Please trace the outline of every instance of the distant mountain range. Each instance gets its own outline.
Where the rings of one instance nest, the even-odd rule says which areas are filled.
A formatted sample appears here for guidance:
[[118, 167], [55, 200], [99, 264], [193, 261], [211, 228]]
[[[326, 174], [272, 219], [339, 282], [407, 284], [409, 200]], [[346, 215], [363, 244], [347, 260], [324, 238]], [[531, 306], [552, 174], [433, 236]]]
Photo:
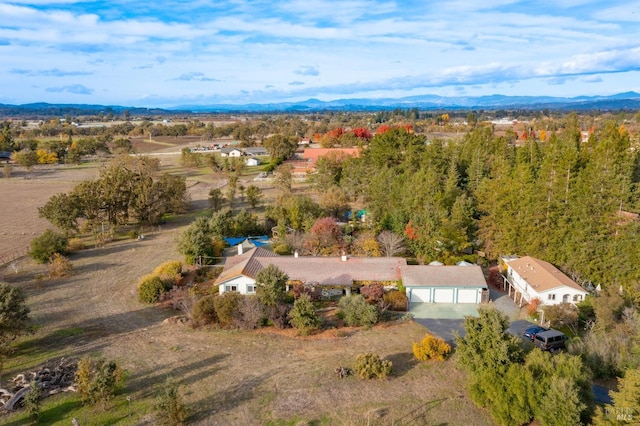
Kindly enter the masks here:
[[544, 109], [569, 110], [640, 110], [640, 94], [635, 92], [626, 92], [608, 96], [583, 96], [572, 98], [541, 96], [514, 96], [496, 95], [476, 97], [446, 97], [435, 95], [424, 95], [400, 98], [356, 99], [341, 99], [330, 101], [323, 101], [315, 99], [291, 103], [228, 105], [223, 104], [202, 106], [194, 105], [181, 105], [175, 109], [197, 112], [221, 112], [236, 111], [259, 112], [291, 112], [330, 111], [368, 111], [417, 108], [421, 110], [496, 110], [505, 109], [509, 110], [520, 109], [540, 110]]
[[557, 110], [604, 110], [608, 111], [629, 110], [640, 110], [640, 94], [635, 92], [626, 92], [608, 96], [581, 96], [572, 98], [543, 96], [513, 96], [497, 95], [474, 97], [444, 97], [436, 95], [424, 95], [400, 98], [358, 99], [342, 99], [327, 101], [313, 99], [297, 102], [234, 105], [236, 104], [183, 105], [163, 109], [159, 108], [148, 108], [76, 104], [59, 104], [37, 103], [18, 105], [8, 105], [0, 104], [0, 117], [32, 117], [48, 116], [113, 114], [119, 116], [128, 111], [133, 116], [169, 115], [191, 113], [226, 113], [235, 112], [258, 113], [279, 112], [300, 113], [320, 111], [371, 111], [418, 108], [420, 110]]

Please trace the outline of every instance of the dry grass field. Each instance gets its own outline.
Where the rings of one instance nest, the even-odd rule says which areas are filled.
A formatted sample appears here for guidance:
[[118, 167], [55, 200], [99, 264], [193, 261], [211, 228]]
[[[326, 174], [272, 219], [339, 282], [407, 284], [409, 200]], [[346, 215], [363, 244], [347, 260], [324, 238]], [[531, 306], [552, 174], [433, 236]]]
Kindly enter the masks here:
[[[118, 240], [100, 248], [89, 248], [71, 256], [75, 274], [69, 278], [52, 280], [35, 278], [46, 273], [46, 267], [23, 258], [18, 262], [19, 272], [0, 266], [0, 278], [26, 290], [36, 332], [18, 341], [15, 352], [5, 366], [2, 382], [47, 360], [63, 357], [100, 356], [117, 360], [128, 372], [125, 388], [111, 401], [107, 412], [92, 408], [82, 408], [75, 397], [67, 395], [50, 398], [43, 408], [42, 423], [69, 425], [74, 416], [84, 425], [95, 424], [152, 425], [158, 423], [153, 406], [167, 375], [176, 379], [190, 411], [189, 424], [209, 425], [307, 424], [346, 425], [436, 424], [445, 425], [491, 425], [488, 414], [474, 406], [467, 396], [464, 385], [465, 377], [453, 360], [443, 363], [419, 364], [412, 358], [411, 343], [422, 338], [427, 330], [413, 322], [381, 325], [370, 329], [350, 329], [343, 334], [331, 329], [321, 335], [304, 338], [264, 329], [257, 332], [206, 330], [193, 330], [187, 325], [167, 319], [179, 314], [167, 307], [141, 305], [136, 298], [136, 280], [164, 261], [181, 258], [175, 250], [175, 238], [191, 220], [187, 217], [177, 218], [147, 234], [146, 240]], [[70, 189], [79, 180], [92, 176], [96, 169], [78, 169], [61, 167], [32, 179], [0, 179], [2, 230], [8, 232], [20, 228], [24, 238], [9, 240], [3, 235], [3, 247], [24, 244], [48, 225], [37, 218], [37, 208], [52, 194]], [[339, 380], [332, 370], [339, 366], [351, 366], [356, 354], [371, 351], [393, 361], [393, 376], [385, 380], [363, 381], [354, 377]], [[189, 177], [191, 194], [196, 205], [203, 205], [209, 187], [216, 184], [215, 180]], [[0, 418], [0, 424], [29, 424], [21, 414]], [[420, 418], [410, 422], [419, 407]], [[175, 162], [164, 164], [167, 169], [175, 168]]]
[[97, 172], [96, 164], [91, 167], [81, 166], [56, 166], [36, 166], [33, 171], [29, 172], [20, 167], [14, 166], [9, 178], [0, 177], [0, 261], [6, 257], [17, 251], [21, 251], [28, 246], [31, 240], [48, 228], [54, 228], [44, 219], [39, 218], [37, 208], [45, 204], [52, 195], [63, 192], [67, 192], [82, 181], [96, 176]]

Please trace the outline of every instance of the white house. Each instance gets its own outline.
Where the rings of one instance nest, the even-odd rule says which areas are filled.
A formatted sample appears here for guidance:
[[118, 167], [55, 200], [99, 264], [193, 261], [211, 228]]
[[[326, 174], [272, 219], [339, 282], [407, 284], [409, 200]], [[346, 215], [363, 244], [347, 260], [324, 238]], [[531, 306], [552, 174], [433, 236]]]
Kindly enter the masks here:
[[246, 159], [245, 164], [248, 166], [256, 166], [260, 164], [260, 162], [258, 158], [252, 157], [250, 157]]
[[406, 294], [410, 303], [469, 303], [478, 304], [483, 301], [483, 296], [488, 298], [488, 288], [484, 275], [480, 266], [471, 264], [467, 265], [446, 266], [433, 264], [434, 265], [409, 265], [401, 268], [402, 282], [406, 290]]
[[221, 154], [220, 152], [221, 157], [239, 157], [243, 156], [243, 152], [242, 150], [238, 148], [229, 147], [225, 147], [221, 149]]
[[509, 296], [513, 296], [515, 303], [529, 303], [534, 299], [539, 299], [543, 305], [554, 305], [564, 303], [576, 304], [584, 300], [588, 292], [551, 264], [529, 256], [519, 258], [502, 258], [507, 268], [504, 277], [504, 290], [508, 285]]
[[270, 265], [274, 265], [288, 275], [290, 282], [296, 282], [315, 287], [320, 287], [325, 295], [334, 295], [351, 294], [351, 289], [359, 282], [371, 281], [380, 282], [398, 282], [400, 278], [400, 267], [406, 265], [406, 259], [393, 257], [377, 258], [355, 257], [342, 256], [338, 257], [292, 256], [281, 256], [259, 247], [226, 259], [223, 271], [213, 284], [219, 286], [219, 294], [231, 291], [236, 291], [242, 294], [255, 294], [255, 279], [259, 271]]
[[288, 275], [290, 283], [301, 283], [308, 286], [320, 288], [324, 296], [350, 295], [353, 289], [370, 282], [376, 282], [385, 285], [397, 285], [401, 280], [410, 303], [465, 303], [478, 304], [486, 300], [488, 293], [487, 285], [481, 268], [477, 265], [465, 266], [449, 266], [407, 265], [405, 259], [400, 257], [351, 257], [279, 256], [274, 253], [259, 247], [246, 251], [240, 246], [239, 255], [227, 258], [223, 271], [213, 285], [218, 285], [220, 294], [231, 291], [243, 294], [254, 294], [256, 289], [256, 277], [260, 270], [272, 264]]

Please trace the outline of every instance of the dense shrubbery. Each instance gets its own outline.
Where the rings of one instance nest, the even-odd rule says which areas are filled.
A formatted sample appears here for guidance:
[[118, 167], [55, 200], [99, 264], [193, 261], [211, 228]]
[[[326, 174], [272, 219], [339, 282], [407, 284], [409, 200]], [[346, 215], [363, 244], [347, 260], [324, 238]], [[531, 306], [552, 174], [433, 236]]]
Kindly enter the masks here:
[[362, 295], [352, 295], [343, 297], [339, 301], [340, 312], [346, 324], [350, 326], [372, 326], [378, 321], [378, 313], [375, 307], [367, 303]]
[[393, 290], [384, 294], [383, 298], [384, 302], [389, 308], [390, 310], [395, 311], [407, 311], [407, 303], [408, 299], [405, 293], [400, 291]]
[[250, 296], [245, 296], [239, 301], [237, 310], [233, 315], [233, 324], [240, 329], [251, 330], [258, 328], [263, 322], [265, 318], [265, 306], [261, 304], [261, 303], [255, 295], [248, 295]]
[[170, 288], [174, 285], [178, 283], [182, 276], [182, 263], [179, 261], [168, 261], [161, 264], [155, 268], [152, 274], [158, 276], [164, 283], [166, 288]]
[[140, 302], [145, 303], [153, 304], [158, 302], [160, 297], [166, 290], [165, 285], [162, 280], [158, 276], [154, 275], [148, 275], [141, 278], [138, 285], [138, 298]]
[[65, 257], [58, 253], [56, 253], [50, 258], [49, 265], [49, 278], [60, 278], [70, 276], [73, 272], [73, 267], [70, 261]]
[[391, 374], [392, 368], [392, 362], [388, 360], [381, 360], [378, 354], [372, 353], [368, 353], [364, 354], [360, 354], [356, 356], [356, 360], [354, 366], [354, 370], [359, 377], [363, 379], [368, 379], [377, 378], [382, 379]]
[[67, 252], [68, 240], [63, 234], [57, 233], [51, 230], [46, 230], [43, 234], [35, 238], [31, 241], [29, 254], [31, 258], [40, 263], [46, 263], [55, 253], [64, 254]]
[[79, 238], [70, 238], [68, 242], [68, 246], [67, 250], [70, 252], [76, 252], [85, 249], [85, 245], [83, 241]]
[[413, 353], [416, 358], [421, 361], [435, 360], [444, 361], [451, 351], [451, 346], [442, 339], [430, 334], [426, 334], [424, 338], [419, 342], [413, 342]]
[[369, 303], [377, 303], [383, 299], [384, 293], [384, 287], [380, 284], [368, 284], [370, 285], [365, 285], [360, 288], [360, 293], [366, 298]]
[[303, 295], [308, 295], [311, 299], [311, 301], [316, 302], [320, 300], [322, 295], [321, 293], [321, 289], [318, 287], [307, 286], [307, 285], [300, 283], [295, 283], [292, 288], [292, 292], [294, 299], [297, 299]]
[[196, 302], [191, 313], [192, 322], [192, 326], [195, 327], [212, 324], [217, 322], [217, 317], [215, 309], [215, 300], [216, 296], [212, 295], [205, 295], [196, 301]]
[[506, 317], [495, 309], [481, 308], [479, 317], [467, 317], [464, 324], [467, 335], [463, 338], [457, 338], [457, 352], [461, 366], [470, 371], [469, 390], [472, 400], [478, 405], [487, 408], [496, 422], [501, 425], [526, 424], [535, 419], [545, 425], [568, 424], [566, 425], [588, 424], [593, 411], [593, 399], [590, 374], [578, 356], [571, 356], [564, 354], [554, 355], [535, 349], [524, 356], [517, 337], [505, 333], [509, 323]]
[[243, 300], [244, 296], [236, 292], [226, 292], [218, 297], [214, 297], [214, 306], [217, 316], [219, 324], [226, 327], [233, 325], [235, 316], [238, 309]]
[[306, 294], [302, 294], [294, 303], [293, 308], [289, 314], [291, 324], [297, 329], [299, 334], [303, 335], [307, 335], [319, 328], [321, 324], [321, 320], [317, 315], [310, 296]]

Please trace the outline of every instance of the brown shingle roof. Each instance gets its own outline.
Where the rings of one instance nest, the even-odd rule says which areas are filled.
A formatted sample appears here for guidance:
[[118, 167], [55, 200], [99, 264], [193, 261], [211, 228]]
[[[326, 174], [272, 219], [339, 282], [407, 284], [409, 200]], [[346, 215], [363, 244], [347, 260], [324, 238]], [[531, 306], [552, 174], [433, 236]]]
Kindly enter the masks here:
[[528, 256], [507, 261], [508, 265], [534, 289], [539, 293], [563, 286], [567, 286], [577, 290], [586, 291], [580, 286], [550, 263]]
[[259, 247], [251, 250], [241, 255], [226, 258], [223, 271], [214, 282], [214, 285], [218, 285], [222, 283], [242, 275], [248, 276], [254, 278], [261, 268], [260, 264], [253, 259], [256, 257], [266, 258], [271, 257], [277, 257], [278, 255], [268, 250]]
[[224, 269], [214, 284], [217, 285], [242, 275], [255, 279], [259, 271], [271, 264], [275, 265], [289, 276], [290, 280], [298, 280], [309, 284], [351, 286], [354, 281], [396, 281], [400, 279], [400, 266], [406, 266], [405, 258], [388, 257], [380, 258], [348, 257], [346, 261], [342, 261], [341, 257], [313, 257], [303, 256], [296, 258], [292, 256], [279, 256], [272, 252], [261, 248], [256, 248], [242, 255], [227, 258]]
[[481, 267], [476, 265], [468, 266], [442, 266], [420, 265], [410, 265], [401, 268], [403, 285], [406, 287], [459, 287], [486, 288], [487, 284], [483, 273]]
[[261, 258], [256, 259], [264, 267], [273, 264], [286, 273], [291, 280], [298, 280], [310, 284], [351, 286], [354, 281], [396, 281], [400, 279], [400, 267], [406, 264], [405, 258], [388, 257], [382, 258], [350, 257], [343, 262], [340, 257], [301, 257], [281, 256], [283, 257]]

